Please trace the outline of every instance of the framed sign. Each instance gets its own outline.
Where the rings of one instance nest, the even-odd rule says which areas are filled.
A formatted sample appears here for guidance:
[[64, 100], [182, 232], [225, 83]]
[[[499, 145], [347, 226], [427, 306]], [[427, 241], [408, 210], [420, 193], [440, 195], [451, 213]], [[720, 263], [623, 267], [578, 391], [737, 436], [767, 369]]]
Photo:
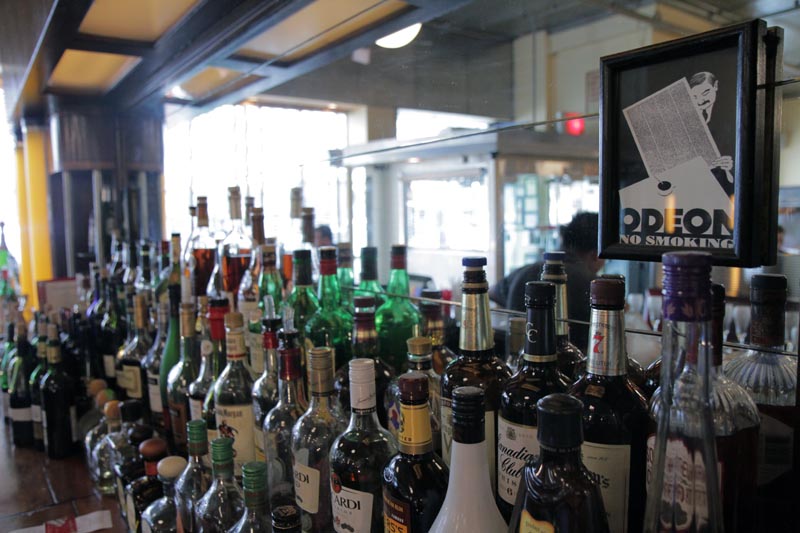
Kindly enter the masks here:
[[601, 58], [601, 200], [599, 245], [600, 257], [660, 261], [663, 252], [690, 249], [712, 252], [715, 264], [737, 266], [755, 266], [775, 261], [777, 217], [777, 141], [780, 113], [775, 114], [774, 81], [780, 62], [780, 30], [768, 29], [764, 20], [753, 21], [608, 57]]

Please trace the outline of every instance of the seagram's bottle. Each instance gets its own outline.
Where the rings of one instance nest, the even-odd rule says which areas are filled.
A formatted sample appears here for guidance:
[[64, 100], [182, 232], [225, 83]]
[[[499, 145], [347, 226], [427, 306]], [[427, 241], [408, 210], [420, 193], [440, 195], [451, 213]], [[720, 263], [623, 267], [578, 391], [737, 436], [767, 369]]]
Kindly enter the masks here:
[[240, 518], [244, 509], [243, 497], [234, 477], [234, 460], [233, 439], [225, 437], [214, 439], [211, 443], [211, 454], [213, 477], [210, 487], [197, 504], [195, 509], [196, 531], [209, 532], [215, 532], [228, 531]]
[[498, 452], [497, 463], [497, 505], [506, 520], [510, 518], [517, 498], [521, 474], [527, 462], [538, 458], [539, 448], [536, 437], [537, 427], [536, 403], [548, 394], [566, 391], [570, 385], [558, 368], [555, 313], [556, 286], [549, 282], [528, 282], [525, 286], [525, 305], [527, 309], [526, 336], [525, 345], [517, 372], [505, 383], [501, 392], [497, 431]]
[[189, 462], [176, 481], [175, 486], [175, 500], [177, 511], [178, 530], [187, 533], [194, 533], [200, 530], [195, 518], [194, 509], [199, 501], [208, 490], [211, 480], [211, 472], [206, 463], [206, 457], [208, 450], [207, 429], [203, 420], [193, 420], [187, 423], [188, 447]]
[[397, 444], [389, 432], [380, 426], [376, 413], [375, 376], [375, 364], [373, 359], [358, 358], [350, 361], [351, 418], [348, 427], [332, 444], [330, 455], [331, 504], [333, 515], [333, 529], [338, 533], [350, 533], [354, 531], [366, 533], [377, 533], [383, 529], [383, 513], [381, 481], [383, 465], [397, 452]]
[[459, 343], [459, 357], [447, 366], [441, 382], [442, 452], [443, 459], [449, 466], [453, 433], [452, 404], [454, 388], [461, 386], [475, 386], [485, 390], [485, 399], [483, 403], [487, 411], [485, 418], [487, 443], [485, 447], [492, 488], [496, 493], [496, 481], [497, 419], [501, 393], [506, 380], [512, 375], [506, 365], [496, 356], [491, 325], [488, 294], [488, 285], [484, 268], [487, 260], [483, 257], [466, 257], [461, 261], [464, 268], [462, 288], [462, 313]]
[[591, 309], [590, 346], [585, 373], [569, 392], [583, 402], [583, 426], [584, 442], [582, 446], [583, 463], [597, 481], [600, 487], [611, 532], [641, 531], [644, 515], [646, 485], [645, 470], [647, 447], [648, 408], [645, 398], [627, 374], [627, 353], [625, 341], [625, 326], [623, 310], [625, 305], [625, 282], [618, 279], [599, 279], [591, 282], [590, 295]]
[[187, 446], [186, 423], [190, 420], [189, 387], [197, 376], [197, 363], [195, 359], [195, 321], [194, 304], [188, 303], [182, 303], [180, 311], [180, 342], [181, 354], [178, 362], [169, 373], [167, 389], [167, 394], [171, 424], [175, 449], [180, 454], [187, 454]]
[[383, 356], [396, 372], [406, 371], [406, 340], [417, 335], [421, 320], [421, 314], [408, 297], [409, 293], [409, 279], [407, 269], [407, 247], [403, 245], [393, 245], [391, 251], [391, 267], [389, 283], [387, 289], [388, 297], [387, 302], [376, 309], [375, 318], [379, 342]]

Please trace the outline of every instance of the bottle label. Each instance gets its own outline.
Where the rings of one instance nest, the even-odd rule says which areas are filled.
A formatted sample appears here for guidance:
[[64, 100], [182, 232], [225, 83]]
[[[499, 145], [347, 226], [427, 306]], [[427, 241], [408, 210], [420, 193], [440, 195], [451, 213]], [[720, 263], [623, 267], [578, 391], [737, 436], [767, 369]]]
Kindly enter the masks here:
[[143, 395], [141, 375], [141, 366], [129, 364], [124, 364], [123, 369], [125, 388], [129, 398], [137, 399], [141, 399]]
[[160, 386], [160, 379], [159, 375], [149, 371], [147, 372], [148, 392], [149, 404], [151, 412], [161, 414], [163, 411]]
[[348, 488], [342, 485], [338, 475], [331, 473], [331, 499], [334, 529], [338, 533], [370, 532], [371, 528], [373, 498], [372, 494]]
[[[496, 460], [497, 438], [495, 427], [495, 421], [496, 411], [486, 411], [485, 416], [485, 433], [487, 445], [487, 460], [489, 467], [491, 486], [494, 493], [496, 490]], [[450, 466], [451, 453], [453, 433], [452, 408], [452, 400], [447, 398], [442, 398], [441, 416], [442, 424], [442, 457], [448, 466]]]
[[311, 514], [317, 514], [319, 506], [320, 471], [310, 467], [302, 462], [300, 457], [303, 450], [299, 450], [295, 455], [295, 460], [293, 472], [296, 502], [299, 507], [304, 511]]
[[34, 423], [33, 427], [34, 439], [37, 440], [43, 440], [42, 414], [41, 407], [38, 405], [31, 405], [31, 417]]
[[350, 391], [351, 409], [357, 411], [364, 411], [376, 408], [376, 390], [375, 383], [354, 383], [350, 382]]
[[116, 359], [114, 354], [104, 354], [103, 359], [104, 373], [106, 378], [116, 378]]
[[127, 376], [125, 372], [124, 368], [123, 368], [115, 372], [115, 378], [117, 383], [117, 387], [121, 389], [127, 389], [128, 387], [126, 380]]
[[581, 447], [583, 462], [600, 488], [609, 525], [611, 531], [623, 533], [627, 533], [627, 521], [630, 469], [630, 445], [611, 445], [587, 442], [585, 441]]
[[129, 528], [129, 531], [135, 532], [138, 530], [137, 525], [136, 515], [134, 503], [133, 498], [131, 494], [126, 494], [126, 516]]
[[218, 432], [221, 437], [228, 437], [233, 439], [235, 474], [240, 477], [242, 465], [255, 459], [253, 430], [254, 426], [254, 416], [252, 404], [238, 405], [221, 405], [217, 402], [215, 417]]
[[555, 533], [554, 525], [545, 520], [538, 520], [532, 517], [526, 509], [523, 509], [521, 517], [518, 532], [521, 533]]
[[203, 401], [198, 399], [193, 398], [189, 398], [190, 416], [190, 420], [203, 420], [202, 413], [203, 405]]
[[[758, 454], [758, 467], [757, 482], [759, 486], [769, 483], [792, 469], [793, 457], [793, 430], [791, 426], [780, 420], [761, 411], [761, 425], [759, 431]], [[760, 411], [763, 406], [759, 405]]]
[[74, 443], [79, 441], [78, 423], [76, 407], [75, 405], [71, 405], [69, 409], [70, 427], [73, 444]]
[[539, 444], [537, 438], [537, 427], [524, 425], [511, 422], [499, 415], [498, 420], [498, 469], [497, 478], [499, 495], [508, 505], [515, 505], [518, 488], [524, 466], [528, 460], [538, 458], [539, 452]]
[[401, 404], [400, 430], [398, 436], [398, 442], [401, 448], [407, 453], [413, 454], [418, 453], [423, 453], [432, 447], [432, 437], [430, 419], [427, 402], [420, 405], [409, 405]]
[[185, 402], [176, 402], [171, 400], [168, 402], [169, 406], [169, 412], [172, 424], [173, 437], [176, 445], [183, 447], [185, 447], [187, 440], [186, 430], [187, 418], [187, 407]]
[[226, 333], [226, 337], [227, 359], [242, 359], [246, 354], [246, 346], [244, 337], [242, 333], [238, 331], [235, 331]]
[[384, 486], [383, 496], [384, 533], [409, 533], [411, 526], [411, 507], [408, 502], [402, 502], [392, 497]]
[[391, 389], [388, 389], [386, 395], [386, 401], [387, 423], [388, 429], [393, 436], [397, 439], [399, 435], [401, 419], [400, 412], [400, 404], [397, 395], [391, 394]]
[[19, 423], [32, 421], [32, 407], [27, 407], [25, 408], [10, 408], [5, 412], [10, 412], [10, 417], [13, 422], [19, 422]]

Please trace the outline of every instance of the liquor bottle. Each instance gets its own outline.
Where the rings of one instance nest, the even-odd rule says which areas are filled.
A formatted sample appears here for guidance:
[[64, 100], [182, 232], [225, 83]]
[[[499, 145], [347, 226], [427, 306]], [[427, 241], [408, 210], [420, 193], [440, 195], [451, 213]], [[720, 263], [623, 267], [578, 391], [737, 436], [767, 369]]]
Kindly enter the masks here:
[[190, 420], [189, 386], [197, 377], [198, 373], [197, 362], [195, 358], [195, 319], [194, 304], [188, 303], [182, 303], [180, 311], [180, 341], [181, 355], [178, 362], [169, 373], [167, 389], [169, 412], [174, 443], [177, 453], [182, 454], [187, 453], [187, 446], [186, 423]]
[[209, 443], [219, 436], [216, 418], [215, 385], [227, 364], [226, 350], [225, 317], [229, 310], [229, 301], [224, 298], [210, 300], [208, 317], [212, 346], [212, 351], [209, 357], [212, 362], [212, 379], [202, 404], [202, 418], [206, 421], [209, 439]]
[[144, 294], [146, 299], [146, 303], [148, 310], [153, 303], [152, 281], [153, 277], [152, 272], [151, 249], [150, 243], [146, 241], [142, 241], [139, 246], [139, 261], [133, 285], [137, 294]]
[[189, 460], [187, 466], [180, 475], [175, 484], [175, 500], [177, 511], [178, 530], [187, 533], [193, 533], [199, 531], [194, 511], [197, 504], [209, 488], [211, 481], [211, 472], [205, 458], [208, 453], [208, 443], [206, 426], [204, 420], [193, 420], [187, 423], [188, 447]]
[[171, 270], [168, 280], [169, 314], [169, 320], [164, 349], [162, 353], [159, 368], [159, 384], [165, 433], [168, 442], [174, 447], [173, 432], [169, 411], [168, 394], [167, 388], [170, 372], [180, 358], [180, 279], [179, 270], [176, 266], [177, 257], [176, 250], [180, 250], [180, 242], [179, 235], [173, 233], [170, 246], [171, 258]]
[[586, 365], [586, 373], [570, 388], [570, 394], [583, 401], [583, 434], [582, 457], [584, 465], [599, 483], [610, 528], [614, 532], [641, 531], [644, 517], [646, 486], [645, 472], [648, 432], [648, 409], [646, 399], [627, 374], [627, 356], [624, 313], [625, 299], [625, 283], [621, 279], [605, 279], [592, 280], [590, 291], [591, 319], [589, 332], [591, 343]]
[[[251, 213], [252, 239], [252, 250], [249, 265], [243, 274], [237, 290], [238, 311], [243, 314], [245, 320], [249, 320], [251, 312], [259, 312], [260, 296], [259, 279], [263, 270], [263, 262], [262, 247], [265, 241], [264, 232], [264, 217], [262, 208], [253, 208]], [[260, 324], [260, 314], [258, 318]]]
[[277, 254], [275, 245], [268, 242], [262, 246], [262, 269], [258, 280], [261, 310], [265, 310], [263, 306], [264, 299], [267, 295], [271, 296], [276, 309], [281, 309], [283, 302], [283, 280], [280, 273], [277, 268]]
[[253, 247], [253, 242], [251, 238], [245, 231], [242, 220], [241, 201], [241, 194], [238, 186], [228, 188], [229, 194], [229, 210], [232, 227], [218, 246], [218, 262], [222, 283], [222, 296], [229, 298], [232, 308], [236, 308], [236, 297], [241, 280], [250, 261], [250, 254]]
[[241, 313], [233, 312], [225, 315], [227, 364], [214, 385], [215, 414], [216, 426], [220, 435], [233, 439], [233, 445], [235, 461], [235, 475], [240, 478], [242, 464], [255, 460], [254, 437], [254, 416], [251, 395], [253, 383], [250, 373], [245, 365], [246, 351], [244, 340], [243, 321]]
[[485, 432], [486, 427], [485, 418], [490, 414], [485, 405], [485, 390], [474, 386], [457, 387], [452, 393], [452, 458], [449, 472], [448, 489], [443, 503], [430, 529], [430, 533], [453, 533], [473, 531], [498, 532], [506, 530], [506, 523], [495, 504], [490, 477], [491, 467], [487, 466], [485, 459], [488, 445]]
[[208, 316], [209, 310], [208, 296], [199, 296], [198, 301], [198, 313], [196, 325], [196, 333], [200, 356], [200, 365], [196, 379], [188, 387], [189, 405], [189, 420], [203, 420], [202, 410], [203, 403], [208, 392], [214, 381], [213, 368], [218, 366], [212, 357], [214, 351]]
[[[109, 453], [108, 463], [112, 470], [121, 516], [126, 519], [127, 509], [125, 487], [134, 480], [144, 475], [144, 464], [138, 448], [141, 443], [153, 437], [153, 429], [139, 422], [142, 416], [142, 405], [138, 400], [130, 400], [120, 403], [120, 411], [122, 422], [119, 438], [111, 438], [113, 434], [109, 434], [104, 441], [107, 445], [103, 450]], [[106, 460], [99, 458], [98, 464]]]
[[308, 407], [300, 364], [301, 350], [297, 347], [291, 347], [284, 337], [282, 346], [278, 353], [279, 389], [279, 401], [266, 415], [262, 427], [264, 443], [264, 452], [267, 462], [268, 493], [270, 507], [294, 503], [295, 499], [292, 465], [292, 430], [296, 422]]
[[318, 252], [315, 242], [315, 211], [313, 207], [301, 207], [301, 233], [302, 235], [301, 248], [310, 251], [312, 273], [314, 280], [318, 280], [320, 267]]
[[[127, 260], [122, 279], [122, 285], [118, 289], [121, 295], [126, 295], [130, 292], [137, 293], [134, 285], [138, 269], [138, 261], [139, 257], [136, 251], [136, 244], [133, 242], [126, 242], [125, 247]], [[126, 303], [125, 311], [129, 313], [128, 304], [128, 300], [124, 300]]]
[[243, 467], [244, 512], [240, 520], [230, 529], [230, 533], [240, 533], [271, 532], [271, 519], [269, 511], [270, 507], [267, 495], [267, 465], [262, 462], [248, 462]]
[[376, 310], [375, 319], [381, 351], [389, 364], [398, 372], [406, 371], [406, 340], [417, 335], [421, 320], [421, 314], [408, 298], [409, 292], [409, 277], [406, 269], [407, 249], [405, 245], [393, 245], [391, 251], [391, 267], [389, 283], [387, 288], [388, 300]]
[[360, 281], [355, 296], [373, 296], [376, 300], [376, 306], [379, 307], [386, 303], [388, 299], [384, 289], [378, 280], [377, 256], [378, 252], [377, 247], [363, 247], [361, 250], [361, 264]]
[[492, 490], [496, 492], [497, 412], [500, 406], [500, 397], [506, 381], [512, 375], [505, 364], [495, 355], [494, 340], [491, 325], [488, 294], [488, 285], [484, 268], [487, 259], [481, 257], [467, 257], [462, 260], [464, 269], [462, 288], [461, 327], [459, 339], [459, 357], [447, 366], [441, 382], [442, 457], [448, 465], [452, 467], [450, 460], [453, 435], [452, 401], [454, 388], [461, 386], [477, 386], [485, 391], [485, 407], [487, 411], [485, 418], [487, 444], [484, 448], [487, 454]]
[[383, 469], [383, 495], [384, 531], [413, 531], [426, 532], [430, 529], [440, 510], [448, 487], [449, 470], [442, 459], [434, 451], [434, 441], [430, 423], [429, 394], [429, 375], [418, 372], [410, 372], [399, 377], [398, 384], [402, 425], [398, 437], [399, 451]]
[[506, 338], [506, 363], [513, 372], [517, 372], [524, 350], [526, 335], [526, 319], [522, 317], [510, 317], [508, 321], [508, 330]]
[[[711, 254], [698, 252], [676, 252], [663, 254], [662, 361], [660, 394], [653, 397], [657, 428], [653, 451], [653, 464], [648, 485], [644, 530], [648, 533], [663, 531], [722, 531], [723, 526], [719, 493], [719, 481], [710, 394], [709, 375], [711, 341], [709, 327], [711, 308], [711, 289], [710, 284]], [[685, 361], [679, 375], [675, 373], [675, 362], [681, 356]]]
[[[293, 287], [286, 304], [294, 310], [294, 326], [303, 336], [305, 333], [305, 326], [309, 319], [316, 313], [320, 306], [320, 302], [313, 289], [311, 255], [309, 250], [295, 250], [293, 257]], [[314, 346], [310, 343], [303, 340], [304, 351]]]
[[102, 355], [102, 359], [104, 371], [104, 377], [109, 387], [116, 390], [116, 353], [126, 337], [127, 333], [125, 323], [120, 314], [121, 309], [117, 293], [110, 280], [106, 279], [104, 283], [108, 304], [100, 324], [99, 339], [99, 351]]
[[442, 291], [434, 289], [423, 289], [421, 296], [424, 298], [420, 303], [420, 309], [422, 316], [422, 322], [421, 335], [427, 336], [431, 338], [433, 354], [433, 367], [436, 373], [441, 375], [448, 364], [457, 358], [456, 354], [445, 344], [445, 324], [442, 303], [430, 300], [441, 300], [443, 296]]
[[147, 396], [149, 404], [149, 417], [147, 421], [159, 434], [166, 435], [166, 428], [161, 395], [160, 378], [160, 367], [167, 340], [169, 320], [169, 303], [159, 302], [157, 306], [157, 319], [158, 327], [152, 344], [142, 362], [142, 366], [145, 370], [147, 382]]
[[331, 503], [334, 529], [337, 533], [352, 532], [377, 532], [383, 529], [381, 477], [383, 468], [389, 459], [397, 453], [397, 444], [389, 432], [381, 427], [376, 416], [375, 387], [375, 364], [373, 359], [357, 358], [349, 361], [351, 396], [351, 417], [347, 429], [335, 439], [331, 447], [330, 462]]
[[538, 439], [539, 455], [526, 464], [521, 474], [520, 493], [507, 531], [514, 533], [524, 533], [534, 531], [556, 531], [566, 533], [605, 533], [621, 531], [609, 529], [600, 488], [595, 478], [581, 462], [581, 445], [583, 441], [581, 413], [583, 406], [581, 402], [568, 394], [554, 393], [543, 398], [537, 403]]
[[552, 282], [556, 285], [556, 337], [559, 366], [559, 370], [573, 383], [583, 372], [586, 362], [586, 358], [581, 350], [570, 342], [569, 335], [567, 285], [567, 276], [564, 263], [565, 253], [561, 251], [545, 252], [544, 257], [545, 262], [542, 268], [540, 280]]
[[122, 374], [122, 379], [118, 379], [118, 386], [124, 388], [127, 398], [141, 400], [146, 414], [149, 410], [148, 405], [149, 390], [147, 390], [147, 376], [144, 362], [148, 352], [153, 343], [148, 330], [149, 321], [147, 317], [147, 302], [144, 294], [136, 294], [133, 300], [133, 312], [134, 316], [133, 329], [133, 338], [123, 351], [121, 360]]
[[300, 508], [294, 505], [286, 505], [280, 506], [272, 510], [271, 515], [272, 533], [302, 533], [302, 521]]
[[111, 440], [125, 438], [121, 431], [121, 424], [120, 401], [112, 400], [106, 403], [103, 410], [107, 429], [106, 435], [98, 442], [92, 446], [87, 443], [90, 448], [91, 459], [89, 462], [93, 477], [98, 490], [105, 495], [115, 494], [115, 478], [112, 465], [112, 455]]
[[[645, 398], [649, 400], [649, 396], [645, 392], [643, 388], [647, 385], [647, 374], [645, 369], [632, 357], [628, 356], [626, 361], [627, 375], [631, 382], [639, 388]], [[599, 279], [611, 279], [625, 283], [626, 279], [624, 275], [620, 274], [602, 274]], [[590, 350], [592, 345], [590, 342], [589, 348]]]
[[252, 391], [252, 397], [254, 413], [254, 422], [255, 456], [257, 461], [264, 461], [264, 437], [262, 429], [268, 412], [278, 403], [279, 396], [278, 385], [278, 333], [281, 326], [281, 319], [275, 316], [275, 311], [272, 300], [268, 294], [265, 298], [265, 317], [262, 321], [262, 327], [263, 331], [262, 344], [265, 355], [265, 364], [262, 374], [254, 383]]
[[[440, 390], [441, 376], [434, 371], [432, 365], [433, 358], [431, 338], [426, 336], [413, 337], [407, 341], [408, 353], [408, 373], [421, 373], [427, 376], [429, 381], [428, 390], [430, 421], [434, 452], [441, 456], [441, 401]], [[392, 380], [383, 397], [386, 412], [388, 427], [393, 436], [398, 439], [402, 421], [399, 383], [400, 375]]]
[[161, 483], [163, 496], [147, 506], [141, 516], [141, 529], [143, 533], [171, 533], [177, 531], [177, 510], [175, 502], [175, 482], [186, 467], [187, 461], [182, 456], [169, 456], [157, 462], [157, 480]]
[[320, 262], [320, 273], [318, 295], [320, 306], [305, 324], [305, 338], [314, 346], [328, 346], [334, 349], [336, 364], [340, 366], [346, 363], [352, 356], [351, 336], [353, 329], [353, 318], [341, 304], [341, 293], [337, 276], [337, 270], [336, 247], [326, 246], [319, 249]]
[[92, 460], [92, 451], [94, 448], [108, 432], [108, 426], [103, 412], [105, 404], [116, 399], [115, 393], [109, 388], [98, 389], [106, 386], [104, 380], [93, 380], [90, 385], [90, 391], [97, 391], [93, 396], [93, 408], [78, 419], [78, 435], [83, 441], [84, 455], [91, 474], [94, 474], [95, 466]]
[[63, 371], [61, 360], [61, 348], [59, 340], [57, 326], [53, 324], [48, 324], [47, 333], [47, 349], [48, 371], [40, 380], [42, 417], [42, 431], [45, 449], [50, 459], [61, 459], [73, 454], [76, 450], [76, 445], [79, 440], [77, 429], [77, 415], [75, 403], [75, 393], [73, 380]]
[[209, 221], [207, 200], [206, 196], [197, 196], [197, 226], [195, 234], [188, 245], [189, 255], [186, 259], [189, 265], [192, 290], [192, 295], [197, 297], [206, 295], [206, 290], [216, 263], [216, 252], [217, 244], [209, 230]]
[[341, 293], [341, 307], [351, 313], [353, 312], [353, 300], [355, 293], [355, 287], [353, 265], [353, 254], [352, 243], [346, 242], [341, 242], [337, 244], [338, 257], [337, 278]]
[[123, 306], [124, 314], [124, 320], [126, 336], [122, 343], [117, 349], [115, 356], [116, 393], [123, 399], [127, 399], [127, 380], [129, 377], [126, 373], [124, 368], [122, 362], [125, 357], [127, 349], [134, 343], [136, 334], [135, 321], [134, 301], [135, 291], [132, 286], [126, 286], [123, 301], [126, 302]]
[[295, 498], [310, 532], [319, 533], [330, 531], [333, 524], [331, 505], [330, 464], [329, 455], [332, 443], [344, 428], [335, 412], [336, 402], [333, 386], [333, 353], [330, 347], [320, 347], [309, 350], [309, 380], [311, 399], [307, 410], [297, 421], [292, 430], [293, 469]]
[[[0, 384], [2, 388], [2, 399], [3, 417], [6, 422], [11, 422], [9, 402], [9, 373], [8, 369], [13, 351], [15, 346], [15, 329], [16, 325], [14, 321], [10, 319], [6, 327], [6, 334], [5, 341], [2, 345], [2, 356], [0, 359]], [[0, 307], [0, 315], [4, 315], [5, 310]]]
[[97, 376], [105, 379], [104, 356], [102, 330], [101, 325], [109, 306], [109, 302], [107, 298], [108, 292], [108, 273], [106, 268], [98, 268], [94, 273], [94, 281], [95, 299], [87, 310], [86, 314], [88, 333], [88, 337], [87, 341], [89, 353], [94, 366], [99, 369]]
[[196, 531], [212, 532], [227, 531], [238, 521], [244, 510], [243, 496], [234, 478], [234, 458], [233, 439], [224, 437], [214, 439], [211, 443], [211, 455], [213, 476], [211, 485], [195, 507], [195, 522], [197, 526]]
[[158, 478], [158, 463], [168, 456], [167, 443], [161, 438], [152, 438], [144, 441], [139, 445], [138, 450], [144, 464], [144, 475], [132, 481], [125, 487], [126, 507], [126, 516], [129, 532], [138, 533], [143, 531], [141, 520], [142, 513], [154, 502], [163, 497], [163, 487]]
[[555, 317], [556, 286], [549, 282], [527, 282], [525, 286], [525, 304], [527, 313], [525, 345], [517, 372], [503, 385], [500, 401], [497, 431], [498, 448], [497, 467], [497, 505], [506, 520], [511, 517], [519, 488], [521, 473], [526, 463], [537, 458], [539, 450], [536, 434], [537, 428], [536, 405], [539, 400], [549, 394], [566, 392], [570, 383], [558, 369], [557, 327]]
[[29, 382], [29, 378], [36, 366], [37, 360], [32, 346], [27, 340], [27, 331], [21, 323], [16, 335], [14, 347], [11, 351], [11, 359], [7, 368], [9, 393], [9, 414], [11, 419], [13, 442], [16, 447], [32, 447], [34, 443], [34, 434], [32, 413], [31, 388]]
[[42, 320], [37, 326], [38, 331], [37, 340], [35, 346], [37, 358], [37, 364], [29, 378], [29, 386], [31, 398], [31, 415], [33, 424], [34, 442], [34, 448], [39, 451], [44, 451], [44, 437], [42, 423], [42, 413], [41, 390], [40, 384], [42, 377], [47, 373], [47, 324]]

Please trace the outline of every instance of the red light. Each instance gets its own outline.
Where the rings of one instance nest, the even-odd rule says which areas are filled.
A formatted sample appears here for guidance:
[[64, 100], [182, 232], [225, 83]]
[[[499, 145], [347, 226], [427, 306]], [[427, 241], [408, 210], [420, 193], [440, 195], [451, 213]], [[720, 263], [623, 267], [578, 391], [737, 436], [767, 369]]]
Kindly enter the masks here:
[[585, 130], [585, 122], [584, 118], [568, 118], [570, 117], [576, 117], [581, 115], [579, 113], [571, 112], [564, 113], [564, 117], [569, 119], [565, 123], [565, 129], [567, 134], [574, 136], [579, 136], [583, 134]]

